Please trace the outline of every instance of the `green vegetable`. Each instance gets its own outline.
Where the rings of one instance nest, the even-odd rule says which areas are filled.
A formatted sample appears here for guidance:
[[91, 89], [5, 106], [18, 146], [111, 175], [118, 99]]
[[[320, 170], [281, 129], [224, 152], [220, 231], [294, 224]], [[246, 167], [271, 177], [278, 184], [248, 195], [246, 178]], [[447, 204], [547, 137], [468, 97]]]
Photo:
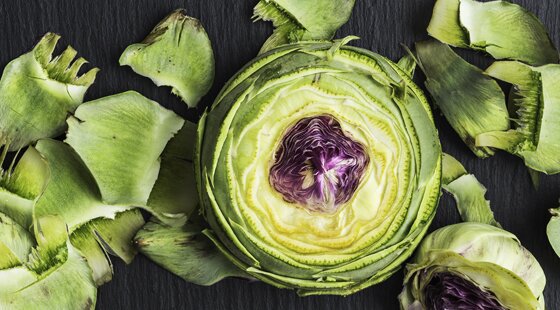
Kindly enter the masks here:
[[153, 261], [177, 275], [190, 282], [200, 285], [211, 285], [221, 280], [226, 277], [247, 277], [247, 274], [230, 262], [214, 245], [202, 232], [204, 228], [198, 224], [188, 223], [180, 227], [173, 227], [152, 221], [144, 226], [137, 234], [134, 241], [140, 252], [148, 257]]
[[416, 43], [416, 52], [420, 67], [426, 76], [426, 87], [434, 99], [434, 103], [442, 112], [448, 121], [461, 138], [477, 156], [482, 157], [492, 156], [494, 152], [491, 148], [484, 146], [477, 146], [475, 142], [478, 135], [494, 131], [507, 131], [510, 127], [509, 115], [505, 102], [505, 96], [496, 81], [485, 75], [483, 71], [462, 59], [447, 46], [434, 40]]
[[185, 15], [185, 10], [176, 10], [159, 23], [141, 43], [134, 44], [126, 48], [119, 60], [121, 66], [128, 65], [137, 73], [150, 78], [158, 86], [172, 86], [172, 92], [180, 97], [190, 107], [196, 107], [201, 98], [209, 91], [213, 83], [215, 66], [212, 46], [207, 34], [201, 24], [197, 19]]
[[494, 218], [489, 203], [484, 197], [486, 190], [473, 175], [467, 173], [463, 166], [451, 156], [443, 154], [443, 188], [454, 196], [457, 202], [457, 209], [466, 223], [456, 224], [441, 228], [430, 234], [422, 241], [411, 263], [407, 265], [403, 291], [399, 296], [401, 309], [495, 309], [499, 310], [514, 309], [544, 309], [544, 301], [543, 292], [546, 281], [544, 272], [537, 261], [529, 251], [522, 246], [516, 236], [502, 229]]
[[490, 202], [485, 198], [486, 188], [478, 181], [474, 175], [468, 173], [459, 161], [444, 152], [443, 157], [443, 173], [442, 186], [444, 190], [452, 195], [456, 201], [457, 208], [463, 221], [468, 222], [474, 222], [483, 223], [499, 227], [501, 227], [498, 222], [494, 219], [494, 215], [490, 207]]
[[300, 295], [327, 294], [347, 295], [382, 281], [397, 271], [423, 237], [433, 217], [439, 196], [441, 171], [441, 150], [429, 107], [420, 90], [397, 65], [383, 57], [362, 49], [345, 46], [346, 40], [331, 42], [304, 42], [284, 46], [269, 52], [252, 61], [226, 85], [212, 107], [200, 120], [195, 164], [203, 213], [211, 228], [203, 231], [229, 260], [253, 277], [278, 287], [297, 289]]
[[94, 68], [79, 77], [78, 72], [86, 60], [82, 58], [73, 61], [77, 53], [73, 48], [69, 47], [59, 56], [52, 58], [52, 54], [60, 37], [52, 33], [47, 33], [35, 47], [32, 51], [21, 56], [10, 62], [5, 68], [0, 81], [0, 147], [4, 145], [6, 149], [13, 151], [18, 150], [42, 138], [58, 136], [64, 132], [66, 116], [73, 112], [82, 103], [84, 95], [95, 79], [98, 69]]
[[531, 169], [549, 174], [555, 174], [560, 172], [560, 141], [558, 137], [560, 133], [560, 92], [556, 89], [560, 79], [560, 65], [548, 65], [540, 67], [533, 67], [517, 62], [496, 62], [486, 70], [487, 74], [501, 80], [505, 81], [514, 85], [514, 106], [517, 116], [514, 120], [515, 128], [507, 131], [486, 132], [476, 138], [476, 145], [487, 146], [505, 150], [524, 159], [526, 165]]
[[549, 210], [552, 216], [547, 226], [547, 233], [548, 239], [554, 250], [556, 254], [560, 257], [560, 208], [555, 209], [551, 209]]
[[281, 45], [307, 40], [329, 40], [333, 38], [337, 30], [349, 20], [355, 1], [356, 0], [320, 0], [312, 1], [290, 0], [260, 0], [254, 9], [254, 13], [253, 20], [259, 20], [272, 21], [275, 29], [270, 38], [266, 41], [261, 49], [261, 54]]
[[533, 65], [543, 65], [549, 63], [558, 63], [559, 55], [550, 39], [544, 26], [537, 17], [520, 6], [506, 1], [499, 1], [481, 2], [470, 0], [436, 0], [432, 18], [428, 27], [429, 34], [442, 42], [453, 46], [485, 51], [497, 59], [505, 59], [518, 60]]
[[520, 244], [519, 240], [512, 234], [494, 226], [478, 223], [461, 223], [438, 229], [423, 240], [411, 264], [407, 266], [404, 289], [399, 297], [402, 310], [414, 305], [421, 309], [544, 309], [544, 298], [542, 294], [546, 281], [544, 272], [532, 254]]

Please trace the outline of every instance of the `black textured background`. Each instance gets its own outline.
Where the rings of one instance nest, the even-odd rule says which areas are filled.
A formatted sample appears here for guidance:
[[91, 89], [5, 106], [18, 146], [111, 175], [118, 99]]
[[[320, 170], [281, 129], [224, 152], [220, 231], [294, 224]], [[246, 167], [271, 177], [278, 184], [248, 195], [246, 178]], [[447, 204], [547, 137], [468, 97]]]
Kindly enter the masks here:
[[[255, 0], [0, 0], [0, 65], [4, 66], [8, 61], [29, 50], [46, 31], [53, 31], [62, 35], [62, 44], [70, 44], [94, 65], [102, 69], [86, 98], [91, 99], [131, 89], [136, 90], [194, 121], [197, 115], [196, 111], [187, 111], [176, 97], [171, 95], [168, 88], [157, 88], [147, 79], [134, 74], [130, 69], [118, 67], [118, 58], [126, 46], [142, 39], [160, 19], [175, 8], [186, 8], [189, 14], [201, 20], [209, 34], [216, 55], [216, 78], [214, 87], [201, 105], [208, 106], [221, 87], [237, 70], [254, 57], [273, 28], [266, 22], [252, 23], [250, 19]], [[231, 279], [210, 287], [201, 287], [189, 284], [158, 267], [140, 255], [129, 267], [115, 260], [115, 275], [113, 281], [101, 287], [98, 296], [98, 309], [376, 309], [398, 309], [396, 296], [400, 292], [403, 273], [399, 272], [387, 281], [348, 297], [299, 297], [292, 291], [277, 289], [261, 283]], [[548, 281], [545, 293], [548, 309], [560, 309], [560, 260], [553, 252], [546, 238], [545, 230], [549, 217], [547, 209], [557, 207], [560, 194], [560, 176], [543, 177], [538, 191], [534, 190], [522, 161], [503, 152], [487, 160], [477, 159], [462, 143], [458, 137], [436, 111], [436, 119], [444, 150], [455, 156], [486, 185], [498, 221], [508, 230], [516, 234], [527, 248], [536, 256], [546, 272]], [[380, 53], [394, 60], [404, 55], [400, 43], [409, 45], [426, 37], [425, 29], [430, 18], [434, 0], [357, 0], [352, 19], [338, 32], [338, 38], [350, 34], [361, 36], [361, 40], [351, 43]], [[541, 18], [550, 31], [556, 46], [560, 46], [560, 5], [557, 0], [524, 0], [514, 2], [522, 4]], [[432, 229], [459, 221], [458, 217], [449, 198], [443, 198]], [[489, 63], [488, 59], [473, 53], [461, 53], [481, 66]]]

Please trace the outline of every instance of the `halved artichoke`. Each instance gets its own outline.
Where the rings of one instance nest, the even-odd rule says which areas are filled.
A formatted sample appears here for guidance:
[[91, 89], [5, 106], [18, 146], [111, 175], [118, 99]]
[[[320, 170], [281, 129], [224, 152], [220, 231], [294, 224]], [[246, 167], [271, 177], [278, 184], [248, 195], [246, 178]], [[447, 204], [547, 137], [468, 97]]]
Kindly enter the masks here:
[[429, 107], [423, 94], [404, 71], [384, 57], [362, 49], [346, 46], [346, 39], [333, 42], [304, 42], [284, 46], [262, 55], [242, 69], [225, 87], [210, 110], [204, 115], [199, 124], [195, 164], [203, 213], [211, 228], [203, 231], [229, 260], [254, 277], [278, 287], [297, 289], [300, 295], [326, 294], [347, 295], [386, 279], [408, 258], [425, 233], [434, 215], [440, 192], [441, 168], [441, 149]]

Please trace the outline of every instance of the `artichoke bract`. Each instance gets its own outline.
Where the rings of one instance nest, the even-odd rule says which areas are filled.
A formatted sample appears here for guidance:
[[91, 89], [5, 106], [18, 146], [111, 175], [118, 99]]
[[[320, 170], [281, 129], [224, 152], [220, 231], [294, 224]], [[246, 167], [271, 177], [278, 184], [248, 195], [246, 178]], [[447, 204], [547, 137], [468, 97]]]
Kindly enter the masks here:
[[345, 45], [348, 39], [331, 42], [304, 42], [280, 47], [260, 56], [249, 64], [230, 80], [199, 124], [195, 163], [203, 214], [211, 228], [204, 231], [229, 260], [252, 276], [277, 287], [297, 289], [300, 295], [328, 294], [347, 295], [384, 280], [394, 273], [411, 254], [424, 235], [434, 215], [440, 192], [441, 172], [441, 149], [429, 107], [423, 94], [404, 71], [388, 59], [369, 51]]
[[399, 297], [402, 309], [544, 309], [544, 301], [543, 292], [546, 281], [544, 271], [531, 253], [521, 245], [515, 235], [496, 227], [481, 223], [461, 223], [442, 228], [427, 236], [420, 246], [411, 264], [407, 266], [407, 274], [405, 278], [405, 288]]

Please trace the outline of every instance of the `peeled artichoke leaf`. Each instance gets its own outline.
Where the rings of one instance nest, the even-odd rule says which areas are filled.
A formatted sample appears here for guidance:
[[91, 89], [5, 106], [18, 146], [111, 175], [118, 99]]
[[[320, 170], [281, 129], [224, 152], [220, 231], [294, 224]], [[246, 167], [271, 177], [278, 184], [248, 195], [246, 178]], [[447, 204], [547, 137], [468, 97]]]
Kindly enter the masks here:
[[555, 209], [551, 209], [549, 210], [552, 215], [552, 217], [549, 222], [546, 230], [548, 239], [550, 243], [556, 254], [560, 257], [560, 208]]
[[202, 227], [193, 223], [187, 223], [181, 227], [173, 227], [160, 223], [154, 221], [150, 221], [139, 231], [135, 238], [135, 243], [141, 253], [159, 265], [189, 282], [199, 285], [209, 286], [227, 277], [236, 277], [249, 278], [248, 274], [234, 265], [227, 259], [222, 254], [215, 246], [202, 232]]
[[483, 158], [493, 155], [494, 151], [488, 147], [479, 147], [475, 145], [475, 139], [480, 134], [495, 131], [507, 131], [510, 127], [509, 116], [505, 101], [505, 96], [496, 81], [484, 74], [482, 70], [470, 64], [454, 53], [450, 47], [434, 40], [416, 43], [416, 52], [420, 67], [426, 76], [426, 87], [432, 96], [435, 104], [441, 111], [453, 128], [472, 151], [478, 156]]
[[24, 228], [5, 214], [0, 213], [0, 270], [6, 269], [21, 265], [25, 263], [34, 243], [32, 235]]
[[92, 271], [92, 278], [98, 287], [112, 280], [113, 272], [113, 266], [108, 253], [103, 249], [100, 242], [87, 224], [73, 232], [70, 238], [70, 242], [83, 257], [87, 258], [87, 263]]
[[180, 97], [190, 108], [196, 107], [201, 98], [209, 91], [213, 83], [215, 67], [213, 50], [209, 38], [200, 21], [185, 14], [185, 10], [180, 9], [173, 12], [160, 22], [142, 42], [128, 46], [121, 56], [119, 61], [121, 66], [129, 65], [137, 74], [148, 77], [158, 86], [172, 86], [172, 92]]
[[505, 1], [480, 2], [471, 0], [438, 0], [435, 5], [433, 15], [428, 28], [429, 34], [442, 42], [454, 46], [485, 51], [497, 59], [503, 59], [518, 60], [533, 65], [543, 65], [549, 63], [558, 63], [559, 56], [544, 26], [535, 15], [518, 5]]
[[98, 99], [84, 104], [77, 109], [74, 117], [68, 119], [69, 129], [65, 142], [69, 144], [78, 154], [89, 169], [99, 187], [103, 201], [109, 204], [113, 204], [133, 206], [145, 206], [159, 173], [160, 167], [160, 156], [169, 140], [178, 132], [184, 122], [179, 116], [136, 92], [129, 91], [124, 93]]
[[354, 6], [355, 0], [338, 0], [334, 1], [330, 0], [309, 1], [287, 0], [260, 0], [254, 9], [253, 20], [259, 20], [272, 21], [275, 28], [274, 32], [264, 44], [260, 52], [261, 54], [281, 45], [306, 40], [328, 40], [332, 39], [338, 29], [348, 21]]
[[406, 73], [412, 78], [414, 75], [416, 69], [416, 65], [417, 65], [415, 57], [411, 53], [402, 57], [397, 63], [398, 66]]
[[112, 205], [104, 203], [94, 178], [84, 163], [73, 149], [68, 145], [62, 142], [53, 140], [40, 140], [35, 147], [47, 161], [50, 169], [51, 178], [44, 192], [36, 202], [33, 212], [34, 219], [39, 219], [46, 216], [59, 216], [71, 232], [82, 225], [96, 218], [114, 218], [117, 213], [133, 208], [131, 205]]
[[0, 181], [0, 212], [4, 213], [10, 217], [25, 229], [29, 229], [32, 223], [32, 214], [36, 199], [42, 194], [50, 178], [50, 171], [46, 161], [36, 149], [30, 146], [19, 160], [13, 171], [5, 171], [3, 176]]
[[60, 55], [53, 58], [52, 55], [60, 36], [47, 32], [33, 50], [11, 61], [5, 68], [0, 81], [0, 139], [0, 146], [5, 145], [10, 151], [16, 151], [39, 139], [58, 136], [66, 129], [65, 121], [68, 114], [73, 112], [82, 103], [84, 95], [95, 79], [98, 69], [94, 68], [79, 77], [78, 72], [86, 60], [82, 58], [72, 61], [77, 53], [73, 48], [69, 47]]
[[458, 161], [450, 155], [443, 153], [443, 189], [454, 197], [457, 209], [461, 217], [464, 222], [476, 222], [501, 227], [499, 223], [495, 220], [494, 215], [491, 209], [490, 202], [485, 198], [486, 188], [478, 181], [474, 175], [468, 173], [459, 161]]
[[160, 221], [172, 226], [182, 226], [190, 215], [197, 210], [199, 200], [196, 181], [194, 171], [193, 159], [196, 140], [197, 130], [196, 124], [186, 121], [183, 127], [169, 142], [166, 146], [161, 157], [161, 166], [157, 180], [149, 197], [146, 209], [150, 211]]
[[477, 144], [503, 149], [524, 159], [525, 163], [530, 169], [549, 174], [555, 174], [560, 172], [560, 159], [557, 155], [560, 151], [560, 140], [556, 138], [560, 130], [560, 94], [556, 86], [560, 81], [560, 65], [553, 64], [540, 67], [533, 67], [517, 62], [496, 62], [486, 70], [489, 75], [514, 85], [516, 98], [515, 103], [517, 116], [515, 120], [516, 128], [509, 131], [486, 132], [475, 139]]
[[68, 243], [67, 248], [63, 248], [59, 254], [65, 257], [63, 261], [43, 274], [38, 274], [24, 267], [18, 267], [0, 271], [0, 309], [25, 309], [50, 308], [75, 309], [95, 309], [97, 294], [97, 289], [92, 278], [91, 271], [85, 259]]

